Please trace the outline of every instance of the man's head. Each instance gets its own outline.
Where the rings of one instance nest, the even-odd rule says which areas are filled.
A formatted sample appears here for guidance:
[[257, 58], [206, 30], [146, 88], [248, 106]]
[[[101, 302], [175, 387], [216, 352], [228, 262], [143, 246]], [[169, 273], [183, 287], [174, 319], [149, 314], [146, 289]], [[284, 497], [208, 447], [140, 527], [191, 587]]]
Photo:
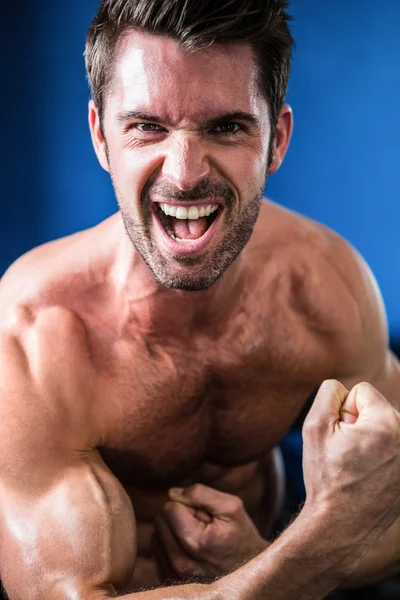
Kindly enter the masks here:
[[208, 288], [227, 269], [248, 241], [257, 218], [267, 173], [276, 171], [282, 160], [290, 138], [291, 124], [290, 108], [282, 106], [289, 76], [292, 41], [287, 22], [286, 2], [277, 0], [227, 0], [218, 2], [191, 0], [103, 0], [87, 36], [86, 61], [93, 99], [90, 105], [90, 125], [95, 148], [102, 166], [110, 172], [128, 235], [159, 282], [170, 287], [192, 290]]

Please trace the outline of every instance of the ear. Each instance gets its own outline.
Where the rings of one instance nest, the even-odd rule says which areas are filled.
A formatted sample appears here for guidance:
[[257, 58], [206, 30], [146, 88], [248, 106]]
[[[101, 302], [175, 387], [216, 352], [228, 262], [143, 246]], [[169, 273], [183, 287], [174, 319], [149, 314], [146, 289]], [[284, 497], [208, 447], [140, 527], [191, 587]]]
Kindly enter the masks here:
[[93, 100], [90, 100], [89, 105], [89, 114], [88, 112], [89, 126], [93, 145], [96, 155], [101, 166], [109, 173], [109, 168], [106, 149], [106, 142], [101, 131], [100, 120], [99, 112]]
[[291, 107], [287, 104], [284, 104], [281, 109], [278, 119], [275, 135], [273, 150], [272, 161], [268, 171], [269, 174], [275, 173], [278, 170], [282, 163], [289, 145], [293, 127], [293, 115]]

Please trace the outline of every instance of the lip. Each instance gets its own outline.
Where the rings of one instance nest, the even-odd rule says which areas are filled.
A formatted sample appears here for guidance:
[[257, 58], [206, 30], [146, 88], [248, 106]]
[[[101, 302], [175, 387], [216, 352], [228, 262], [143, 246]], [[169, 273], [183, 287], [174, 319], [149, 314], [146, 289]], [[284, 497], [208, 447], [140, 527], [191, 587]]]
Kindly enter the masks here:
[[[221, 219], [224, 212], [224, 206], [219, 212], [211, 225], [199, 240], [193, 240], [186, 242], [178, 242], [169, 236], [165, 230], [157, 214], [158, 208], [154, 207], [153, 212], [154, 217], [157, 223], [157, 228], [161, 235], [162, 240], [164, 244], [171, 253], [181, 256], [191, 256], [199, 254], [206, 248], [215, 234]], [[184, 203], [166, 203], [175, 206], [188, 206], [188, 202]], [[207, 206], [211, 203], [206, 204], [202, 203], [190, 203], [190, 206], [199, 205], [203, 205]], [[165, 202], [157, 202], [157, 204]], [[221, 206], [223, 204], [217, 203]]]

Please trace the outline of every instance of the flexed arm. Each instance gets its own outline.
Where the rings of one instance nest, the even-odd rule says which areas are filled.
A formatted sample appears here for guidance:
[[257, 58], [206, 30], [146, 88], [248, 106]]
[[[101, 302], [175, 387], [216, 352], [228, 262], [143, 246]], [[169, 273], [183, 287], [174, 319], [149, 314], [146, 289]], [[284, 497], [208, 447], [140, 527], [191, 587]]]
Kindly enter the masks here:
[[[79, 341], [80, 327], [71, 316], [62, 311], [56, 315], [50, 312], [20, 335], [3, 332], [0, 337], [1, 366], [0, 441], [0, 575], [11, 600], [71, 600], [102, 600], [115, 597], [131, 577], [135, 562], [136, 546], [134, 517], [131, 505], [122, 488], [85, 437], [83, 424], [93, 417], [83, 396], [90, 393], [90, 365], [83, 365], [86, 359]], [[305, 431], [306, 449], [305, 453], [306, 481], [309, 498], [299, 517], [273, 545], [238, 570], [209, 585], [191, 584], [125, 595], [128, 600], [227, 599], [301, 600], [322, 598], [352, 571], [361, 554], [397, 517], [399, 510], [399, 416], [373, 388], [358, 386], [356, 395], [358, 415], [354, 424], [340, 420], [347, 394], [339, 384], [331, 384], [320, 392], [312, 410]], [[55, 315], [59, 336], [51, 335]], [[360, 511], [348, 510], [363, 498]], [[62, 357], [64, 341], [71, 352]], [[378, 504], [375, 492], [380, 489]]]
[[[268, 546], [260, 537], [238, 498], [200, 485], [181, 490], [171, 490], [171, 499], [156, 522], [158, 533], [158, 551], [165, 569], [176, 579], [192, 575], [206, 577], [247, 561], [244, 567], [219, 582], [222, 598], [230, 589], [231, 597], [246, 598], [291, 598], [320, 598], [340, 584], [349, 587], [362, 578], [378, 579], [399, 564], [398, 539], [398, 520], [390, 527], [400, 510], [400, 487], [399, 447], [400, 423], [399, 414], [372, 386], [365, 384], [356, 385], [350, 393], [338, 382], [329, 381], [321, 387], [304, 428], [304, 467], [308, 494], [306, 503], [298, 517], [279, 539], [261, 554], [261, 549]], [[377, 561], [376, 550], [382, 539], [390, 541]], [[249, 561], [257, 553], [258, 558]]]

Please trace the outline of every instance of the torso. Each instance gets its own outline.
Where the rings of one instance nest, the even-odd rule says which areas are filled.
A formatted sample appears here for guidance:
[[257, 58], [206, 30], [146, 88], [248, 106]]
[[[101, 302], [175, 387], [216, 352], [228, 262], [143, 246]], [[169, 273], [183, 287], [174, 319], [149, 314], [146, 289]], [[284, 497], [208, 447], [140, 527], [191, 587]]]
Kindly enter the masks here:
[[225, 321], [201, 326], [185, 335], [160, 339], [155, 334], [116, 330], [113, 326], [113, 309], [107, 314], [107, 324], [95, 307], [100, 287], [88, 292], [83, 282], [81, 289], [63, 293], [65, 273], [58, 283], [57, 296], [80, 317], [87, 331], [97, 375], [95, 383], [96, 419], [92, 425], [96, 430], [99, 451], [104, 461], [126, 489], [132, 500], [138, 522], [143, 524], [143, 533], [138, 532], [140, 554], [150, 554], [151, 519], [164, 505], [169, 487], [199, 482], [242, 496], [250, 512], [255, 511], [263, 495], [263, 473], [260, 463], [280, 441], [295, 420], [308, 397], [328, 374], [315, 361], [312, 365], [307, 357], [307, 347], [315, 342], [317, 318], [298, 283], [305, 268], [312, 275], [313, 264], [312, 255], [307, 260], [306, 243], [302, 241], [300, 254], [286, 252], [284, 244], [273, 261], [266, 260], [259, 251], [264, 243], [256, 231], [247, 251], [258, 257], [249, 271], [248, 287], [241, 292], [236, 307]]
[[[130, 339], [103, 339], [104, 348], [96, 335], [97, 327], [90, 328], [93, 347], [99, 349], [100, 376], [98, 381], [99, 429], [103, 435], [99, 450], [105, 462], [122, 483], [132, 500], [138, 525], [140, 539], [139, 556], [151, 556], [151, 520], [167, 500], [168, 487], [202, 483], [242, 497], [249, 512], [254, 518], [264, 493], [264, 473], [258, 462], [268, 455], [284, 436], [315, 385], [312, 375], [303, 373], [297, 378], [289, 371], [295, 357], [286, 364], [276, 351], [276, 341], [266, 334], [267, 324], [251, 318], [251, 305], [248, 312], [240, 312], [218, 336], [192, 333], [186, 339], [154, 340], [143, 334]], [[147, 582], [148, 575], [139, 582]]]

